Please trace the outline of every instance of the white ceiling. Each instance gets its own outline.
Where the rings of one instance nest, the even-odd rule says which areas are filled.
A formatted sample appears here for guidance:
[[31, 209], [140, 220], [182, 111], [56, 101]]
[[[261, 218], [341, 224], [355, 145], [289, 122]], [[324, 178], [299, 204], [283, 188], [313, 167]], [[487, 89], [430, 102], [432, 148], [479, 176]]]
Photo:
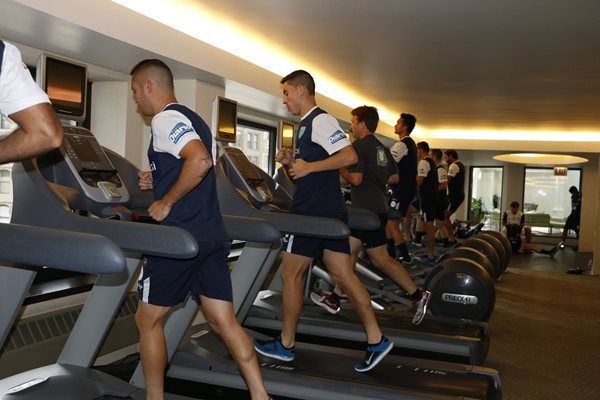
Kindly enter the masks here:
[[[324, 72], [389, 109], [416, 115], [420, 123], [430, 129], [439, 128], [517, 130], [563, 130], [600, 132], [600, 0], [209, 0], [195, 0], [223, 17], [246, 27], [247, 31], [304, 60], [307, 65], [318, 65]], [[132, 24], [130, 31], [135, 32], [141, 20], [130, 13], [107, 17], [85, 14], [85, 7], [65, 1], [0, 0], [0, 36], [25, 44], [77, 58], [125, 74], [136, 61], [151, 54], [139, 47], [149, 33], [140, 31], [133, 44], [108, 38], [126, 21]], [[157, 56], [179, 58], [181, 62], [174, 63], [176, 76], [192, 76], [217, 84], [227, 78], [244, 82], [245, 74], [219, 76], [199, 65], [206, 56], [207, 47], [186, 44], [190, 56], [202, 61], [188, 62], [180, 55], [183, 50], [164, 42], [166, 37], [155, 37]], [[84, 12], [80, 27], [19, 4], [24, 3], [54, 9], [53, 2], [68, 4]], [[111, 2], [89, 1], [90, 9], [115, 8], [101, 5]], [[270, 93], [280, 90], [274, 81]], [[63, 7], [65, 16], [74, 13]], [[226, 71], [229, 65], [221, 64], [220, 69]], [[248, 75], [261, 75], [256, 69]]]
[[491, 128], [495, 129], [600, 131], [600, 0], [426, 0], [196, 0], [222, 15], [246, 26], [248, 30], [305, 59], [308, 64], [318, 64], [331, 76], [393, 110], [412, 113], [428, 128]]

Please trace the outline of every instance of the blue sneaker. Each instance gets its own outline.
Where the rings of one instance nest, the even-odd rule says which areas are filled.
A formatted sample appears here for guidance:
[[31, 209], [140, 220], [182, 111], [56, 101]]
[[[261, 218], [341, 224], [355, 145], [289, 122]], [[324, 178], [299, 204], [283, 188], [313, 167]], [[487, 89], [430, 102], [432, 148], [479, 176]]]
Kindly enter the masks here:
[[391, 351], [394, 346], [393, 342], [383, 335], [380, 343], [373, 345], [368, 345], [366, 354], [364, 362], [360, 364], [356, 364], [354, 367], [355, 371], [360, 372], [366, 372], [372, 369]]
[[267, 357], [274, 358], [279, 360], [288, 362], [294, 360], [295, 351], [295, 347], [289, 348], [284, 347], [281, 342], [281, 337], [276, 338], [278, 339], [265, 341], [254, 338], [252, 340], [256, 351], [260, 354]]
[[423, 256], [418, 259], [420, 264], [423, 266], [431, 266], [435, 265], [435, 262], [427, 256]]

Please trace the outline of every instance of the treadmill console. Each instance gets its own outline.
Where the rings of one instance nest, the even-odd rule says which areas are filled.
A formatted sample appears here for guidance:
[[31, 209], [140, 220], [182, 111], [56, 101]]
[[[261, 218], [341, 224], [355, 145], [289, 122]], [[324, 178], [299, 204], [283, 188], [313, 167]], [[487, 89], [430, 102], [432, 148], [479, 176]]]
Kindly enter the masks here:
[[253, 201], [262, 204], [267, 204], [273, 200], [273, 196], [264, 179], [256, 169], [257, 167], [251, 163], [240, 148], [229, 146], [220, 146], [220, 150], [228, 165], [237, 171], [239, 176], [243, 178], [243, 188], [239, 188], [251, 196]]
[[91, 199], [100, 203], [123, 203], [129, 201], [129, 194], [117, 171], [92, 133], [84, 127], [64, 126], [64, 138], [61, 150], [67, 164], [86, 195]]

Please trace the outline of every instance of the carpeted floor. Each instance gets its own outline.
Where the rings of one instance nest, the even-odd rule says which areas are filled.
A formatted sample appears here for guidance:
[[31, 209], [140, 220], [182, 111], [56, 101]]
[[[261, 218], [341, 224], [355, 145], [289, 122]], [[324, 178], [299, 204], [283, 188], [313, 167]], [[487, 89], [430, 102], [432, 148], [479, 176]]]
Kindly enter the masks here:
[[600, 276], [569, 275], [564, 273], [569, 267], [586, 265], [591, 254], [578, 254], [570, 249], [558, 251], [554, 259], [538, 254], [514, 256], [504, 277], [496, 286], [497, 294], [496, 306], [490, 322], [491, 346], [488, 358], [484, 365], [499, 370], [503, 386], [503, 398], [524, 400], [579, 399], [600, 399]]

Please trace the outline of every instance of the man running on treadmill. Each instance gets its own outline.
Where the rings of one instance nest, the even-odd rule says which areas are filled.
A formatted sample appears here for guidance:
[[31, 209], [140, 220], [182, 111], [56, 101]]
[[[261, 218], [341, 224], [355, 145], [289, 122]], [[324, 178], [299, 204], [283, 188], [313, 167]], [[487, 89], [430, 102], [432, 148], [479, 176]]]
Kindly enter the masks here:
[[6, 115], [17, 124], [18, 128], [5, 138], [0, 141], [0, 164], [22, 160], [47, 152], [60, 146], [63, 138], [63, 130], [60, 122], [52, 108], [47, 94], [34, 82], [28, 69], [22, 61], [21, 55], [17, 47], [7, 42], [0, 40], [0, 112]]
[[[311, 74], [302, 70], [297, 70], [284, 77], [281, 81], [283, 92], [283, 102], [291, 114], [302, 116], [297, 136], [294, 157], [286, 148], [279, 150], [275, 160], [290, 167], [290, 174], [295, 180], [297, 185], [290, 212], [297, 214], [335, 218], [347, 222], [347, 214], [340, 187], [339, 169], [357, 163], [357, 154], [336, 119], [317, 106], [315, 99], [315, 84]], [[280, 336], [274, 340], [266, 341], [254, 339], [255, 348], [261, 355], [291, 362], [294, 358], [295, 335], [303, 304], [303, 274], [308, 270], [311, 260], [322, 250], [322, 258], [331, 276], [349, 298], [365, 328], [368, 344], [364, 361], [354, 366], [355, 371], [366, 372], [375, 367], [393, 347], [393, 343], [382, 334], [372, 308], [369, 294], [356, 275], [351, 261], [349, 239], [335, 240], [293, 235], [285, 235], [281, 271], [283, 291], [283, 328]]]
[[450, 218], [456, 211], [464, 201], [465, 195], [464, 191], [465, 175], [465, 167], [459, 160], [457, 150], [446, 150], [445, 156], [448, 167], [447, 179], [448, 181], [448, 192], [449, 206], [445, 214], [445, 225], [449, 240], [449, 244], [452, 245], [456, 244], [456, 238]]
[[418, 169], [416, 180], [419, 191], [419, 210], [424, 222], [427, 240], [427, 256], [422, 258], [421, 261], [424, 265], [433, 265], [435, 258], [435, 233], [434, 224], [437, 201], [437, 194], [439, 185], [438, 180], [438, 174], [435, 162], [429, 155], [429, 146], [427, 142], [422, 141], [417, 144], [417, 154], [419, 158]]
[[412, 259], [406, 247], [406, 242], [411, 240], [412, 215], [418, 211], [411, 205], [417, 194], [417, 188], [416, 181], [418, 160], [416, 146], [415, 142], [410, 136], [416, 124], [416, 118], [410, 114], [402, 113], [395, 126], [395, 133], [400, 136], [400, 141], [396, 142], [390, 149], [392, 156], [398, 167], [399, 175], [399, 180], [397, 184], [392, 187], [392, 198], [390, 206], [398, 210], [401, 218], [400, 222], [404, 221], [404, 236], [400, 230], [398, 220], [389, 220], [386, 227], [387, 232], [393, 243], [399, 256], [399, 260], [408, 265], [412, 264]]
[[[340, 174], [351, 186], [351, 196], [353, 205], [369, 210], [377, 214], [381, 224], [378, 230], [372, 231], [352, 230], [350, 241], [352, 264], [355, 265], [361, 246], [364, 246], [372, 264], [381, 270], [406, 292], [413, 303], [413, 316], [412, 323], [417, 325], [424, 319], [431, 296], [429, 292], [418, 289], [415, 283], [399, 261], [389, 255], [386, 246], [386, 233], [385, 229], [389, 213], [386, 187], [388, 183], [396, 183], [398, 179], [397, 168], [388, 149], [374, 136], [379, 120], [379, 116], [376, 107], [362, 106], [352, 110], [351, 131], [356, 139], [352, 144], [358, 156], [358, 162], [350, 167], [340, 169]], [[311, 292], [311, 298], [316, 304], [325, 308], [330, 312], [339, 310], [339, 297], [335, 292], [319, 295]]]
[[142, 190], [153, 190], [154, 200], [148, 209], [149, 216], [164, 225], [177, 226], [189, 231], [199, 244], [199, 254], [190, 260], [178, 260], [146, 255], [138, 284], [139, 301], [135, 319], [140, 333], [140, 353], [147, 392], [147, 400], [164, 400], [164, 378], [167, 352], [163, 324], [170, 309], [183, 302], [190, 292], [200, 300], [203, 313], [212, 328], [223, 339], [248, 387], [252, 400], [268, 400], [256, 355], [249, 337], [236, 318], [233, 308], [231, 278], [227, 263], [229, 245], [217, 199], [215, 175], [211, 153], [213, 137], [206, 123], [193, 111], [177, 102], [174, 91], [173, 76], [168, 66], [162, 60], [148, 59], [138, 63], [131, 71], [131, 89], [140, 114], [151, 118], [151, 140], [148, 150], [148, 157], [152, 171], [139, 172], [139, 185]]
[[430, 154], [436, 165], [438, 176], [438, 189], [435, 216], [436, 224], [440, 232], [443, 242], [444, 247], [449, 247], [449, 241], [444, 222], [445, 218], [445, 211], [447, 210], [449, 203], [447, 195], [447, 169], [442, 163], [443, 152], [439, 149], [433, 149]]

